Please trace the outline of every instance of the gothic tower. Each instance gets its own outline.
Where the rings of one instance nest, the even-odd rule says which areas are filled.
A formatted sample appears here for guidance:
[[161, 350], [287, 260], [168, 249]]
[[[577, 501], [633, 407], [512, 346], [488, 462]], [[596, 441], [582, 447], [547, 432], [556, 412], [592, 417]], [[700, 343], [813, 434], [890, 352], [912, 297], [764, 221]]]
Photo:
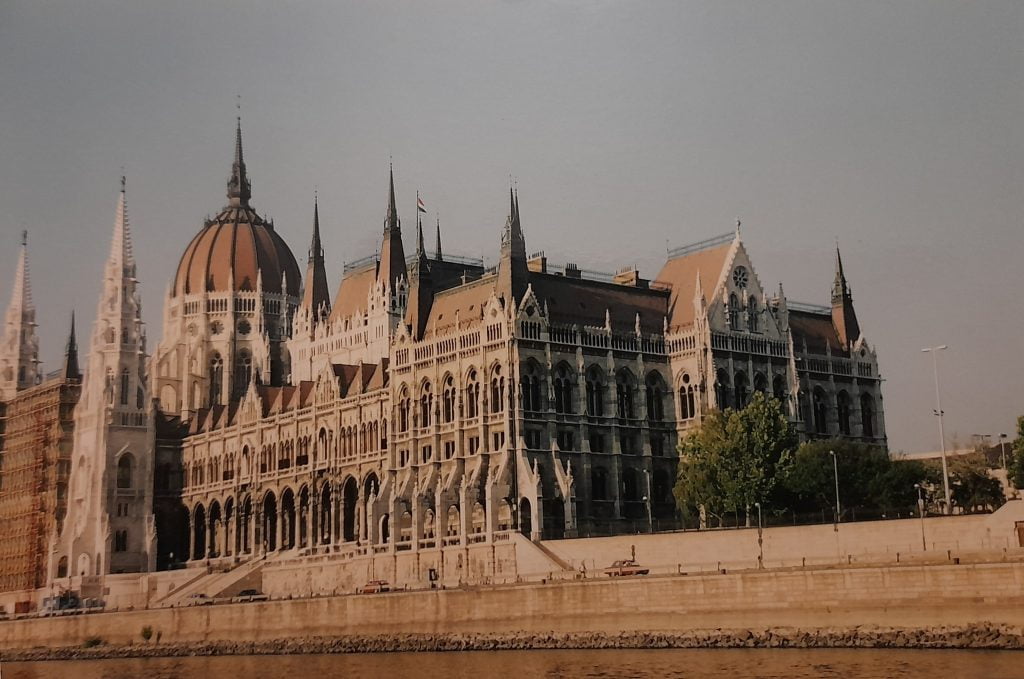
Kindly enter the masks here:
[[0, 401], [9, 400], [16, 392], [36, 384], [38, 375], [38, 339], [36, 335], [35, 309], [32, 301], [27, 254], [27, 232], [22, 233], [22, 242], [11, 299], [6, 313], [0, 351]]
[[[56, 547], [52, 572], [55, 577], [78, 579], [84, 593], [99, 583], [94, 577], [117, 573], [153, 571], [155, 563], [155, 526], [152, 513], [154, 429], [147, 375], [146, 337], [141, 317], [141, 303], [126, 208], [123, 177], [110, 253], [104, 269], [103, 287], [90, 342], [81, 397], [75, 412], [75, 428], [67, 519]], [[76, 353], [72, 335], [68, 352]]]

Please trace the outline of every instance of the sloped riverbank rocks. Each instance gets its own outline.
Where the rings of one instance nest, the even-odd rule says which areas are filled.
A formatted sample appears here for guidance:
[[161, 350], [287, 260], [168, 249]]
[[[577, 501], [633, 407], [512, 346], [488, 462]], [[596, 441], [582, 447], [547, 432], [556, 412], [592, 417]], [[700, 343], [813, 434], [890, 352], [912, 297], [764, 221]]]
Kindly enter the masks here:
[[38, 648], [3, 651], [1, 661], [83, 660], [88, 659], [230, 655], [271, 655], [412, 652], [485, 651], [547, 649], [782, 648], [852, 648], [959, 649], [1024, 650], [1024, 629], [982, 623], [965, 626], [906, 629], [859, 627], [847, 629], [808, 630], [784, 628], [729, 630], [718, 629], [669, 632], [540, 634], [532, 633], [472, 634], [402, 634], [396, 635], [295, 638], [255, 642], [213, 641], [206, 643], [143, 643], [113, 646], [98, 638], [81, 647]]

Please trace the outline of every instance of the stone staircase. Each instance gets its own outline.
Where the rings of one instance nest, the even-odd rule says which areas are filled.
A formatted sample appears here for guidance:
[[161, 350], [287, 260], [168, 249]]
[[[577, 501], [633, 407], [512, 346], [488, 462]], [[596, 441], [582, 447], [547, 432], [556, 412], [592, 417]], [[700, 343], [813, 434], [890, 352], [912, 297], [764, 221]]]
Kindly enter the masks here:
[[243, 589], [261, 589], [262, 581], [262, 570], [267, 561], [263, 559], [254, 559], [240, 564], [229, 570], [203, 574], [175, 590], [156, 602], [157, 606], [168, 607], [186, 605], [193, 594], [201, 593], [212, 598], [225, 598], [233, 596]]
[[575, 573], [575, 569], [540, 542], [535, 542], [520, 533], [515, 533], [512, 538], [516, 546], [517, 573], [522, 577], [529, 579], [540, 577], [554, 577], [561, 578], [570, 577]]

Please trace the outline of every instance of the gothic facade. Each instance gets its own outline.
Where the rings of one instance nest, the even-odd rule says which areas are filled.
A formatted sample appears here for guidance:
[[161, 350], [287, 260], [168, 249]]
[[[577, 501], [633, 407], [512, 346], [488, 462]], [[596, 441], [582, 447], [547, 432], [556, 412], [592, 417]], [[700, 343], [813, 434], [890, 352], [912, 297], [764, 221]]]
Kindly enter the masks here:
[[[405, 253], [392, 172], [379, 252], [347, 265], [333, 300], [328, 288], [319, 209], [315, 203], [305, 276], [279, 233], [254, 209], [238, 124], [226, 207], [202, 226], [185, 250], [163, 302], [163, 339], [148, 358], [122, 186], [110, 255], [75, 416], [66, 520], [51, 548], [50, 573], [58, 583], [84, 587], [103, 575], [201, 563], [226, 565], [263, 559], [352, 558], [364, 555], [452, 550], [498, 544], [517, 531], [534, 540], [677, 527], [672, 496], [678, 439], [716, 408], [743, 407], [756, 390], [777, 397], [803, 437], [845, 437], [886, 445], [878, 356], [860, 329], [839, 251], [829, 306], [799, 304], [763, 286], [739, 230], [671, 251], [659, 273], [649, 280], [630, 268], [606, 276], [550, 263], [542, 252], [528, 256], [517, 192], [511, 192], [496, 265], [442, 253], [439, 224], [433, 253], [427, 251], [418, 213], [412, 256]], [[0, 393], [7, 401], [37, 381], [34, 324], [23, 303], [11, 303], [0, 360]]]

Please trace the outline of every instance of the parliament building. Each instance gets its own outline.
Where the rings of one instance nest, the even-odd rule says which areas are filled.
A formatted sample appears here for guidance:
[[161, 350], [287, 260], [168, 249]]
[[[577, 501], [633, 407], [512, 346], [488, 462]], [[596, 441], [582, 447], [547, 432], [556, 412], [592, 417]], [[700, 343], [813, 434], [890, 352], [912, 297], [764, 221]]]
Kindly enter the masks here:
[[102, 292], [80, 375], [73, 329], [64, 370], [45, 379], [40, 372], [24, 245], [0, 351], [0, 531], [27, 537], [3, 550], [32, 551], [32, 559], [0, 554], [0, 582], [7, 590], [55, 585], [110, 595], [110, 575], [200, 568], [239, 575], [272, 568], [280, 587], [322, 592], [332, 570], [366, 563], [358, 577], [458, 582], [501, 573], [503, 547], [514, 540], [541, 540], [678, 528], [673, 496], [678, 440], [711, 410], [742, 407], [756, 390], [777, 397], [802, 437], [844, 437], [885, 446], [886, 440], [878, 356], [860, 328], [839, 252], [828, 305], [799, 304], [764, 288], [738, 230], [669, 251], [661, 271], [646, 279], [633, 267], [606, 275], [548, 262], [544, 252], [529, 254], [517, 191], [510, 191], [507, 220], [493, 230], [500, 249], [497, 266], [442, 252], [440, 227], [428, 252], [418, 212], [407, 256], [391, 173], [378, 253], [346, 264], [335, 295], [328, 287], [318, 208], [313, 205], [312, 234], [304, 268], [271, 222], [260, 216], [252, 202], [239, 123], [225, 207], [202, 224], [184, 250], [163, 301], [163, 337], [149, 353], [123, 183]]

